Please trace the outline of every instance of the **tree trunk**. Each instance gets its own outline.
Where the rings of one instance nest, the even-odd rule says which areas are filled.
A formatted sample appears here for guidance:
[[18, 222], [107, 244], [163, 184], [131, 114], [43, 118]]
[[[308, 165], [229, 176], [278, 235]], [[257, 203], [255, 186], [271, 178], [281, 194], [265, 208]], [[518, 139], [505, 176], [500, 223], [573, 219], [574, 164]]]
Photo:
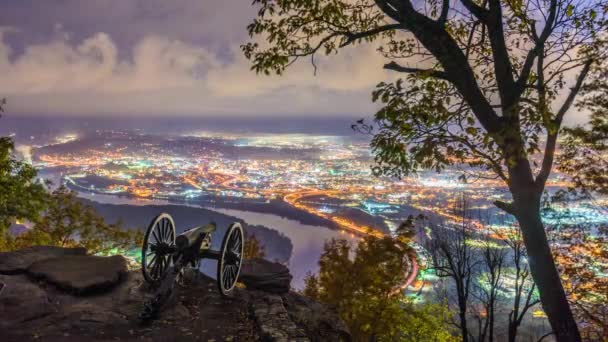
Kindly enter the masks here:
[[510, 325], [508, 329], [508, 342], [516, 342], [517, 331], [515, 327], [511, 325]]
[[[489, 341], [494, 341], [494, 325], [495, 321], [494, 310], [494, 304], [492, 303], [490, 306], [490, 312], [488, 313], [489, 325]], [[492, 299], [493, 302], [495, 299]], [[494, 286], [494, 285], [495, 284], [491, 285]]]
[[466, 301], [463, 302], [460, 297], [459, 299], [459, 308], [460, 328], [463, 342], [468, 342], [469, 339], [468, 336], [467, 320], [466, 315], [466, 305], [467, 307]]
[[564, 291], [559, 274], [554, 262], [540, 215], [540, 201], [542, 190], [535, 189], [534, 185], [530, 184], [527, 188], [514, 189], [513, 193], [516, 215], [520, 226], [527, 251], [530, 270], [540, 294], [540, 299], [544, 310], [547, 315], [554, 333], [558, 342], [573, 342], [582, 341], [579, 332]]

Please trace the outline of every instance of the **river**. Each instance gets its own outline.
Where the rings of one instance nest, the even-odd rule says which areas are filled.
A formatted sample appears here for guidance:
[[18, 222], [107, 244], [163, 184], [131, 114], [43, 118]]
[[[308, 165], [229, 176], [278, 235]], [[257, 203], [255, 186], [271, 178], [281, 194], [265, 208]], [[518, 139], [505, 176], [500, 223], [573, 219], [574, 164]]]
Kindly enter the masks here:
[[[222, 209], [205, 207], [210, 210], [223, 214], [240, 218], [249, 224], [260, 225], [279, 231], [291, 239], [293, 246], [293, 250], [289, 265], [290, 270], [293, 276], [292, 287], [299, 289], [304, 288], [304, 278], [308, 272], [317, 273], [319, 268], [318, 263], [325, 241], [334, 238], [342, 238], [354, 244], [360, 239], [349, 233], [330, 229], [326, 227], [302, 224], [297, 221], [284, 218], [277, 215], [230, 209]], [[163, 200], [138, 199], [101, 194], [95, 194], [83, 192], [78, 192], [80, 197], [101, 203], [112, 204], [141, 205], [186, 205], [182, 203], [173, 203]], [[205, 266], [205, 274], [208, 271]]]

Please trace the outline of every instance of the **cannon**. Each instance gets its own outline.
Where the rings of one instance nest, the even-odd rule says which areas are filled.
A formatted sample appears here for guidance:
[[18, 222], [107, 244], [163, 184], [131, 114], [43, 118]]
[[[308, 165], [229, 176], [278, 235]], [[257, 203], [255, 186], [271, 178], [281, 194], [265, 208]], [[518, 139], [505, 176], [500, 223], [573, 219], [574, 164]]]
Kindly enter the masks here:
[[242, 226], [237, 222], [232, 223], [228, 228], [223, 238], [220, 250], [211, 250], [211, 235], [216, 229], [216, 225], [213, 221], [205, 225], [192, 228], [176, 236], [174, 220], [168, 213], [161, 213], [152, 220], [144, 236], [141, 255], [141, 261], [143, 277], [147, 283], [156, 288], [154, 296], [144, 304], [144, 309], [140, 316], [142, 320], [154, 318], [158, 313], [162, 306], [173, 293], [176, 282], [183, 277], [184, 268], [189, 266], [198, 269], [201, 259], [217, 259], [217, 283], [218, 289], [222, 296], [227, 296], [235, 287], [241, 269], [245, 239]]

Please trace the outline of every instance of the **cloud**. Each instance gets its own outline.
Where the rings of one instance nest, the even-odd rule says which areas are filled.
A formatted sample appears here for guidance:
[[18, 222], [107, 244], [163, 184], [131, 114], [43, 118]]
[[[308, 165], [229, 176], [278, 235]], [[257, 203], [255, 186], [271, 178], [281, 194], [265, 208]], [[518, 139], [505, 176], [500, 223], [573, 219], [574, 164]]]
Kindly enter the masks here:
[[233, 44], [229, 50], [219, 53], [209, 48], [158, 35], [143, 36], [132, 48], [128, 57], [122, 57], [114, 40], [107, 33], [96, 33], [76, 43], [59, 27], [59, 33], [47, 42], [26, 46], [21, 54], [15, 55], [0, 33], [0, 72], [3, 76], [0, 93], [10, 99], [10, 110], [15, 112], [88, 113], [113, 112], [117, 113], [207, 115], [223, 113], [265, 115], [295, 113], [363, 115], [373, 110], [369, 94], [374, 85], [389, 76], [382, 69], [382, 59], [371, 45], [346, 49], [341, 55], [328, 58], [319, 58], [317, 77], [313, 73], [313, 67], [307, 62], [298, 63], [283, 76], [259, 76], [250, 70], [250, 63], [242, 55], [237, 44]]

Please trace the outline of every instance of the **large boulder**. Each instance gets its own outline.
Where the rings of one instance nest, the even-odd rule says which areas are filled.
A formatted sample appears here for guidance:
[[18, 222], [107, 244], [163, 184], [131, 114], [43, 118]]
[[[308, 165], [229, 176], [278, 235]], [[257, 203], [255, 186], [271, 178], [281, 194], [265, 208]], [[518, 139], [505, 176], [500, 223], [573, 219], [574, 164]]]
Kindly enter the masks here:
[[49, 297], [44, 289], [32, 282], [24, 275], [16, 275], [10, 276], [4, 275], [0, 275], [0, 286], [2, 289], [0, 292], [0, 331], [19, 324], [41, 318], [51, 314], [54, 310]]
[[35, 246], [12, 252], [0, 252], [0, 274], [17, 274], [25, 272], [33, 263], [51, 258], [54, 258], [69, 255], [86, 255], [87, 251], [85, 248], [66, 248], [50, 246]]
[[110, 289], [124, 279], [128, 271], [127, 262], [123, 256], [118, 255], [109, 257], [82, 255], [66, 255], [60, 257], [39, 261], [32, 264], [27, 270], [28, 274], [36, 278], [40, 278], [59, 287], [60, 289], [72, 292], [76, 294], [86, 294]]
[[242, 266], [241, 272], [238, 280], [243, 283], [249, 289], [259, 290], [272, 293], [280, 294], [289, 292], [292, 276], [289, 270], [286, 266], [279, 263], [272, 262], [262, 259], [253, 259], [249, 260], [245, 260]]

